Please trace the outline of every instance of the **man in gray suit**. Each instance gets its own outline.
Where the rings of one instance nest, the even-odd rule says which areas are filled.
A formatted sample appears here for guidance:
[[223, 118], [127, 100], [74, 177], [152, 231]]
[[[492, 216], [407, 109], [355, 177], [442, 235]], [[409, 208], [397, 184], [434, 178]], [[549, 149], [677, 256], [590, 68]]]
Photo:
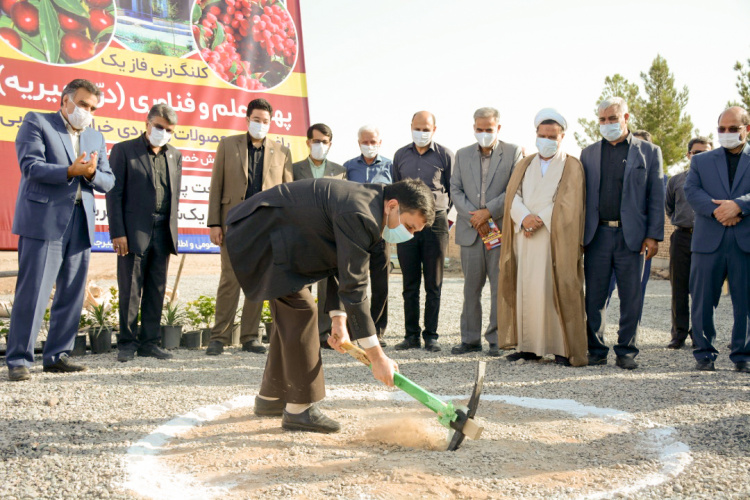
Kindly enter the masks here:
[[422, 181], [409, 180], [389, 185], [355, 183], [331, 179], [310, 179], [279, 185], [254, 196], [230, 211], [227, 220], [226, 246], [232, 266], [246, 296], [253, 301], [269, 300], [276, 327], [272, 330], [267, 363], [254, 411], [260, 416], [282, 416], [282, 427], [286, 429], [330, 433], [341, 429], [338, 423], [323, 415], [314, 404], [326, 396], [316, 324], [317, 310], [307, 285], [334, 276], [332, 289], [328, 290], [326, 309], [332, 317], [331, 347], [343, 352], [341, 344], [349, 339], [347, 322], [353, 338], [366, 350], [376, 379], [392, 386], [396, 364], [383, 353], [377, 338], [377, 330], [371, 314], [367, 283], [371, 255], [383, 239], [394, 241], [407, 239], [435, 220], [434, 196]]
[[478, 143], [462, 148], [456, 153], [453, 173], [451, 177], [451, 197], [458, 213], [456, 224], [456, 243], [461, 246], [461, 263], [464, 276], [464, 300], [461, 318], [461, 343], [452, 348], [453, 355], [481, 351], [481, 329], [482, 323], [481, 292], [489, 276], [491, 297], [490, 321], [485, 336], [489, 344], [489, 355], [499, 357], [497, 325], [497, 291], [500, 253], [501, 249], [499, 245], [491, 249], [487, 248], [482, 238], [490, 232], [490, 220], [501, 230], [507, 184], [513, 169], [523, 155], [520, 146], [502, 142], [497, 138], [500, 128], [499, 113], [495, 108], [485, 107], [474, 112], [474, 132]]
[[95, 240], [95, 224], [94, 189], [105, 193], [111, 189], [115, 181], [107, 160], [104, 136], [89, 126], [103, 93], [90, 81], [76, 78], [63, 88], [60, 111], [50, 113], [29, 112], [25, 117], [15, 140], [21, 175], [12, 232], [20, 236], [18, 246], [19, 271], [9, 333], [6, 360], [11, 381], [29, 380], [29, 368], [34, 360], [34, 346], [53, 286], [57, 289], [51, 308], [50, 328], [43, 354], [43, 372], [72, 372], [86, 370], [83, 366], [70, 362], [68, 358], [78, 328], [84, 297], [91, 245]]
[[[297, 180], [326, 177], [340, 179], [346, 179], [346, 168], [327, 159], [327, 155], [332, 145], [332, 129], [323, 123], [317, 123], [309, 127], [307, 131], [307, 139], [306, 143], [310, 151], [308, 158], [293, 164], [293, 180]], [[328, 347], [327, 338], [331, 329], [331, 318], [324, 311], [326, 297], [327, 279], [317, 283], [318, 313], [318, 330], [320, 338], [321, 347]]]
[[[161, 338], [160, 327], [170, 254], [178, 254], [178, 210], [181, 181], [182, 157], [180, 151], [168, 144], [177, 122], [177, 116], [173, 109], [164, 103], [153, 105], [147, 116], [146, 130], [141, 136], [114, 145], [110, 154], [110, 163], [116, 178], [116, 185], [107, 195], [107, 209], [113, 248], [117, 255], [117, 273], [119, 292], [119, 309], [118, 362], [132, 361], [137, 350], [139, 356], [167, 359], [174, 357], [158, 345]], [[141, 310], [141, 326], [138, 330], [138, 315]]]
[[664, 200], [662, 155], [659, 147], [633, 136], [628, 129], [629, 116], [627, 104], [621, 97], [612, 97], [600, 102], [598, 109], [600, 129], [603, 139], [585, 148], [580, 155], [586, 175], [586, 217], [584, 235], [584, 268], [586, 291], [585, 297], [589, 359], [589, 365], [605, 365], [609, 349], [604, 342], [606, 300], [611, 274], [615, 273], [620, 301], [620, 317], [618, 339], [615, 349], [617, 367], [631, 370], [638, 367], [634, 359], [637, 355], [636, 336], [642, 300], [641, 281], [645, 259], [652, 259], [664, 234]]

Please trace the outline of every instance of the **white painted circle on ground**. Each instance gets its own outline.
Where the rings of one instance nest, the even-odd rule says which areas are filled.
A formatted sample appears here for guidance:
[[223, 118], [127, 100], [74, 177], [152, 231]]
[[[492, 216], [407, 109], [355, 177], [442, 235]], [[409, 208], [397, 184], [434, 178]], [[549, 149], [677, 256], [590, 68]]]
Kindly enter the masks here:
[[[204, 423], [214, 420], [230, 411], [252, 407], [255, 395], [246, 395], [234, 398], [224, 403], [202, 407], [168, 421], [130, 447], [125, 458], [126, 472], [125, 488], [145, 497], [159, 499], [208, 499], [226, 495], [231, 489], [231, 485], [213, 486], [207, 485], [191, 475], [174, 471], [160, 455], [174, 438], [185, 434]], [[692, 460], [689, 447], [676, 439], [675, 428], [662, 426], [641, 420], [638, 425], [646, 430], [636, 432], [633, 414], [614, 409], [587, 406], [572, 400], [544, 399], [484, 394], [481, 402], [495, 402], [533, 410], [562, 412], [579, 419], [597, 419], [611, 426], [619, 426], [623, 432], [632, 432], [638, 446], [651, 452], [657, 457], [658, 469], [645, 474], [626, 486], [573, 496], [590, 499], [608, 498], [620, 494], [631, 494], [646, 487], [658, 485], [679, 475]], [[413, 401], [409, 396], [400, 392], [375, 391], [366, 393], [369, 401]], [[327, 400], [333, 401], [353, 398], [352, 390], [334, 389], [328, 391]], [[465, 400], [469, 396], [444, 396], [443, 400]], [[477, 417], [482, 417], [481, 406]], [[471, 445], [467, 440], [463, 446]]]

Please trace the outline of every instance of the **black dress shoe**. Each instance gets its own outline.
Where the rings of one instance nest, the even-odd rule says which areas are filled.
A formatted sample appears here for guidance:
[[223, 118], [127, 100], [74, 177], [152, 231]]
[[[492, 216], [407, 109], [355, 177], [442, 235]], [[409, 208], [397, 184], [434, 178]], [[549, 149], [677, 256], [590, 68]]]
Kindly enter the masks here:
[[493, 343], [489, 344], [489, 349], [487, 355], [493, 357], [498, 357], [500, 356], [500, 352], [499, 348], [497, 344]]
[[699, 371], [715, 371], [715, 369], [714, 362], [709, 359], [705, 359], [699, 360], [696, 362], [695, 369]]
[[682, 340], [678, 339], [672, 339], [667, 346], [667, 348], [672, 349], [680, 349], [685, 345], [685, 341], [683, 338]]
[[45, 365], [43, 368], [43, 372], [56, 373], [66, 373], [86, 371], [87, 367], [70, 362], [68, 355], [62, 355], [59, 360], [55, 363], [50, 365]]
[[622, 356], [618, 356], [616, 359], [616, 366], [620, 367], [620, 368], [628, 370], [632, 370], [638, 368], [638, 365], [633, 358], [629, 357]]
[[284, 412], [285, 403], [282, 399], [270, 400], [265, 399], [255, 396], [254, 413], [257, 416], [282, 416]]
[[138, 347], [137, 353], [139, 357], [153, 357], [162, 360], [172, 359], [174, 355], [156, 345], [147, 345], [149, 346]]
[[264, 354], [267, 352], [267, 348], [261, 344], [258, 340], [254, 339], [249, 341], [242, 344], [242, 351], [255, 353], [260, 354]]
[[422, 346], [419, 340], [414, 341], [409, 339], [405, 339], [405, 340], [395, 345], [394, 348], [397, 350], [418, 349]]
[[316, 405], [315, 404], [300, 414], [291, 414], [284, 409], [282, 419], [282, 428], [288, 430], [325, 433], [334, 433], [339, 431], [340, 427], [339, 423], [326, 416], [320, 411]]
[[482, 348], [481, 344], [471, 344], [463, 342], [456, 345], [451, 349], [451, 353], [455, 355], [460, 355], [472, 352], [481, 352]]
[[378, 340], [381, 348], [383, 348], [387, 347], [387, 342], [381, 337], [383, 336], [378, 336]]
[[530, 352], [526, 352], [520, 351], [504, 356], [509, 361], [517, 361], [521, 359], [526, 360], [533, 361], [541, 359], [542, 357]]
[[588, 358], [588, 366], [595, 366], [606, 365], [607, 363], [607, 358], [605, 357], [601, 357], [589, 355]]
[[750, 364], [746, 361], [742, 361], [735, 363], [735, 371], [740, 372], [746, 373], [750, 373]]
[[555, 355], [555, 363], [562, 366], [571, 366], [571, 363], [570, 363], [568, 358], [563, 356], [557, 355]]
[[224, 344], [220, 341], [210, 341], [208, 346], [206, 350], [206, 355], [212, 356], [214, 355], [218, 355], [222, 354], [224, 348]]
[[31, 377], [29, 369], [25, 366], [19, 366], [15, 367], [9, 367], [8, 372], [8, 381], [22, 381], [29, 380]]
[[132, 347], [123, 347], [118, 349], [118, 353], [117, 360], [120, 362], [125, 362], [133, 360], [135, 355], [136, 349]]
[[425, 343], [425, 350], [429, 352], [439, 352], [442, 350], [437, 340], [426, 340]]

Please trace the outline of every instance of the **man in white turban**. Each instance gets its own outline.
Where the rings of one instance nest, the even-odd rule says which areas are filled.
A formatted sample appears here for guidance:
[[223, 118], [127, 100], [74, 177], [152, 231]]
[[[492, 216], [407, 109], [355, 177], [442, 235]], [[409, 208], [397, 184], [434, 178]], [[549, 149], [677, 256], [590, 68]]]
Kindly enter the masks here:
[[518, 163], [508, 184], [503, 217], [503, 240], [500, 261], [498, 309], [498, 334], [500, 348], [516, 348], [516, 352], [505, 357], [510, 360], [537, 360], [546, 355], [554, 355], [556, 363], [567, 366], [583, 366], [587, 364], [587, 347], [583, 293], [582, 239], [584, 226], [585, 180], [583, 168], [579, 160], [564, 153], [560, 148], [568, 124], [561, 114], [552, 108], [544, 108], [535, 117], [537, 154], [526, 157]]

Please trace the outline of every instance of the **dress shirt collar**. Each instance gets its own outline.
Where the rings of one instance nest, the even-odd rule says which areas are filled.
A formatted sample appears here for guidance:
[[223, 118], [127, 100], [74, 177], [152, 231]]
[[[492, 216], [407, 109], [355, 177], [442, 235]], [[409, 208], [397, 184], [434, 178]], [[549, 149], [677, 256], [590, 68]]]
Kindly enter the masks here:
[[252, 136], [248, 133], [246, 133], [247, 139], [248, 150], [255, 149], [264, 149], [265, 147], [267, 137], [265, 137], [262, 141], [261, 145], [259, 148], [255, 148], [253, 144], [253, 140]]
[[628, 133], [624, 141], [613, 145], [607, 140], [603, 138], [602, 137], [602, 142], [611, 146], [611, 147], [615, 147], [619, 146], [623, 144], [627, 144], [629, 146], [631, 145], [633, 136], [631, 132], [629, 130]]
[[308, 162], [311, 169], [316, 169], [321, 170], [319, 169], [325, 170], [325, 169], [327, 165], [327, 161], [325, 158], [322, 162], [320, 166], [316, 165], [315, 164], [310, 156], [308, 156]]
[[371, 166], [381, 162], [382, 160], [381, 155], [377, 154], [373, 162], [370, 164], [367, 163], [365, 157], [361, 154], [359, 157], [360, 162], [364, 164], [366, 166]]
[[[434, 140], [431, 140], [429, 145], [427, 149], [424, 154], [426, 154], [430, 150], [436, 151], [435, 144]], [[411, 146], [412, 151], [417, 154], [420, 154], [415, 143], [413, 141], [410, 146]]]
[[166, 150], [167, 146], [165, 145], [160, 147], [158, 151], [156, 152], [153, 151], [153, 147], [150, 142], [147, 136], [146, 132], [143, 132], [142, 136], [141, 136], [145, 144], [148, 153], [156, 155], [161, 153]]

